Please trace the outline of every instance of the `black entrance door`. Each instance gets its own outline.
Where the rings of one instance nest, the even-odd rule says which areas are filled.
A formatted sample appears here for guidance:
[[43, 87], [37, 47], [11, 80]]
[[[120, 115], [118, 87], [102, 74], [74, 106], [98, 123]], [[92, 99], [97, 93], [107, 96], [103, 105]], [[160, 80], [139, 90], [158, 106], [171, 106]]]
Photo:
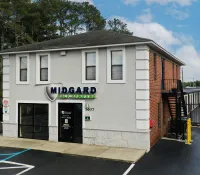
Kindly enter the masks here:
[[59, 103], [58, 111], [59, 121], [59, 141], [63, 142], [67, 142], [82, 143], [82, 104], [76, 103]]

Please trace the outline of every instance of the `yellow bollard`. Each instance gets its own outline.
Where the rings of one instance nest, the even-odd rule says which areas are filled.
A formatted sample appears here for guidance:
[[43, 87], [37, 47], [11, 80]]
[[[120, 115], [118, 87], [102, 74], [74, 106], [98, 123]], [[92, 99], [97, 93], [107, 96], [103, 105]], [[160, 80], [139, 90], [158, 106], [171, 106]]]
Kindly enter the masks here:
[[193, 142], [192, 137], [192, 121], [190, 117], [190, 143], [192, 143]]
[[189, 141], [191, 145], [191, 119], [189, 117]]
[[191, 119], [190, 117], [187, 121], [187, 137], [186, 144], [187, 144], [191, 145], [191, 141], [192, 135], [191, 137], [192, 132], [191, 134], [191, 127], [192, 129], [191, 124]]

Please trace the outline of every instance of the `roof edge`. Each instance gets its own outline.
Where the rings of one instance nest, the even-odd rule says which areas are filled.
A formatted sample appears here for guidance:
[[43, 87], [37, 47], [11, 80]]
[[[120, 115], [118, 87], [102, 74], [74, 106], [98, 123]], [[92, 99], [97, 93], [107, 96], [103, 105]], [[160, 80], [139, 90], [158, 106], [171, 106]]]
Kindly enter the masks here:
[[142, 45], [146, 44], [148, 45], [152, 44], [156, 47], [160, 49], [164, 52], [170, 57], [176, 60], [180, 65], [185, 66], [186, 64], [177, 58], [172, 54], [153, 41], [152, 40], [150, 41], [141, 42], [129, 43], [114, 44], [104, 45], [91, 46], [81, 47], [65, 48], [52, 49], [36, 50], [22, 51], [10, 52], [6, 52], [0, 53], [0, 55], [4, 55], [17, 54], [32, 53], [43, 52], [55, 51], [70, 50], [88, 49], [98, 48], [111, 47], [123, 46], [134, 45]]
[[168, 55], [174, 59], [178, 62], [179, 62], [179, 63], [181, 66], [185, 66], [186, 64], [182, 61], [176, 57], [168, 51], [153, 41], [151, 41], [151, 45], [152, 44], [163, 51]]
[[148, 44], [152, 42], [150, 41], [146, 41], [144, 42], [127, 43], [114, 44], [104, 45], [100, 45], [92, 46], [78, 47], [64, 48], [52, 49], [36, 50], [23, 51], [7, 52], [3, 52], [1, 53], [0, 51], [0, 55], [18, 54], [29, 53], [44, 52], [54, 51], [69, 50], [73, 50], [88, 49], [98, 48], [111, 47], [121, 46], [132, 45], [137, 45]]

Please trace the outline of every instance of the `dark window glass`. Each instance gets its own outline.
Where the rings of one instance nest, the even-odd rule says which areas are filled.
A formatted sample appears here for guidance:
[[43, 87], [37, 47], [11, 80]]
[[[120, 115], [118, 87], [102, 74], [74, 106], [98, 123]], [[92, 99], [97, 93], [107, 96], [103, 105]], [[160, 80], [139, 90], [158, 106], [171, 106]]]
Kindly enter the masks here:
[[21, 104], [20, 107], [20, 124], [25, 125], [33, 125], [33, 115], [34, 113], [33, 108], [33, 104]]
[[154, 53], [154, 80], [158, 79], [157, 78], [157, 60], [156, 53]]
[[48, 104], [19, 104], [19, 137], [30, 138], [39, 139], [48, 140], [49, 135], [48, 120], [48, 115], [49, 117], [48, 111], [49, 109]]
[[111, 51], [111, 80], [123, 80], [123, 55], [121, 50], [117, 51]]
[[86, 80], [96, 80], [96, 53], [90, 52], [92, 53], [86, 53]]
[[40, 81], [48, 81], [48, 56], [46, 55], [44, 56], [40, 56]]
[[38, 126], [48, 126], [48, 105], [46, 104], [35, 104], [34, 107], [34, 113], [35, 111], [34, 116], [34, 124]]
[[27, 81], [27, 57], [20, 57], [20, 81]]
[[21, 125], [20, 128], [20, 135], [18, 136], [25, 138], [33, 138], [33, 126], [31, 126]]

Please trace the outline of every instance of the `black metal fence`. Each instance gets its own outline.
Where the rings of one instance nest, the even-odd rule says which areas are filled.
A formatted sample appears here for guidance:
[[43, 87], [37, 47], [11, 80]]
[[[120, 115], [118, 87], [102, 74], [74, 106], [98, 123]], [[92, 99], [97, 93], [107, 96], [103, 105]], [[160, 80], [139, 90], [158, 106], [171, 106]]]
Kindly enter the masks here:
[[192, 123], [193, 125], [197, 125], [200, 124], [200, 107], [198, 107], [196, 108], [190, 112], [189, 116], [191, 117]]

